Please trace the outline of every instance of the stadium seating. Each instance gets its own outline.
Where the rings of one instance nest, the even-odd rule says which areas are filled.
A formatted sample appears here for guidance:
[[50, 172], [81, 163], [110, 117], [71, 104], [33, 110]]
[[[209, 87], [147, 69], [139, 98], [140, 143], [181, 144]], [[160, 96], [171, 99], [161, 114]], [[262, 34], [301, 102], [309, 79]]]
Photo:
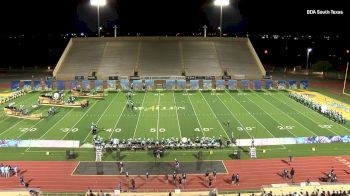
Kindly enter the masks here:
[[265, 71], [248, 38], [220, 38], [214, 37], [210, 38], [198, 37], [144, 37], [94, 38], [90, 38], [72, 38], [66, 48], [54, 70], [54, 76], [60, 80], [67, 80], [74, 79], [75, 76], [89, 76], [96, 71], [97, 79], [108, 79], [108, 76], [132, 76], [136, 72], [141, 76], [181, 76], [184, 71], [187, 76], [212, 76], [219, 77], [223, 76], [225, 71], [234, 78], [235, 75], [244, 77], [244, 79], [260, 79], [265, 75]]

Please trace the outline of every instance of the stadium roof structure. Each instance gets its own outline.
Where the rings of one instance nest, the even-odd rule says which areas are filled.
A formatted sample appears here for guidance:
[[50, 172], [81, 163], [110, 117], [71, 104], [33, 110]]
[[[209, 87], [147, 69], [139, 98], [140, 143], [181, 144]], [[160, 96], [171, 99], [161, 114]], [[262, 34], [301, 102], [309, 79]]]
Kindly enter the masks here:
[[55, 78], [61, 80], [70, 80], [75, 78], [75, 76], [89, 76], [94, 72], [98, 79], [107, 79], [111, 76], [125, 77], [137, 75], [141, 77], [174, 76], [210, 76], [221, 77], [226, 74], [234, 79], [260, 79], [265, 76], [266, 72], [253, 46], [248, 38], [191, 37], [91, 37], [87, 38], [72, 38], [63, 53], [53, 73]]

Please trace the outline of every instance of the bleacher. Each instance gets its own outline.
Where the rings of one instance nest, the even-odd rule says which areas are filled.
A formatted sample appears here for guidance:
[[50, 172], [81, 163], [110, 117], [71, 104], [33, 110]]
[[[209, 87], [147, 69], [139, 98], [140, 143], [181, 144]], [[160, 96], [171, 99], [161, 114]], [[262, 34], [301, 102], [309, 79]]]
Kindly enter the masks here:
[[140, 76], [180, 76], [184, 74], [188, 76], [212, 76], [219, 77], [223, 76], [225, 72], [234, 79], [262, 79], [265, 74], [265, 71], [248, 38], [189, 37], [120, 37], [116, 38], [110, 37], [103, 37], [101, 38], [91, 37], [89, 38], [72, 38], [67, 46], [55, 68], [53, 75], [59, 80], [70, 80], [77, 76], [83, 76], [86, 78], [95, 72], [98, 79], [106, 80], [111, 76], [132, 76], [136, 73]]

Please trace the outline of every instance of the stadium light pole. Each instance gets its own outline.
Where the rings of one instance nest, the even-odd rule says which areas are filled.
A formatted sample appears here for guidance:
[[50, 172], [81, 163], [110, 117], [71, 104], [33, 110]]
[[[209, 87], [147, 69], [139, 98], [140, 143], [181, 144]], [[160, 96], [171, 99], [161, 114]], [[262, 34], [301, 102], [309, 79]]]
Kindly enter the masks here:
[[312, 48], [307, 48], [307, 57], [306, 68], [308, 71], [309, 67], [309, 55], [311, 51], [312, 53]]
[[117, 37], [117, 27], [118, 29], [117, 25], [115, 25], [113, 26], [114, 30], [114, 37]]
[[222, 12], [223, 6], [228, 6], [229, 4], [229, 0], [215, 0], [214, 5], [219, 6], [220, 6], [220, 37], [222, 37]]
[[100, 29], [101, 31], [100, 24], [100, 6], [102, 6], [106, 5], [106, 0], [90, 0], [90, 2], [92, 6], [96, 6], [97, 8], [97, 23], [98, 37], [100, 37]]

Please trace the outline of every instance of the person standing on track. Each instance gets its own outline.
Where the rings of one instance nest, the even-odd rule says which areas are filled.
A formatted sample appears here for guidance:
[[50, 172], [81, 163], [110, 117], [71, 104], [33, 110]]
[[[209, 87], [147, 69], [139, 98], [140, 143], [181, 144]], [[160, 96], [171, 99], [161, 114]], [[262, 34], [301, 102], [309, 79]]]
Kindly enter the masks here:
[[293, 167], [290, 172], [290, 178], [292, 179], [292, 183], [294, 183], [294, 179], [295, 171]]

